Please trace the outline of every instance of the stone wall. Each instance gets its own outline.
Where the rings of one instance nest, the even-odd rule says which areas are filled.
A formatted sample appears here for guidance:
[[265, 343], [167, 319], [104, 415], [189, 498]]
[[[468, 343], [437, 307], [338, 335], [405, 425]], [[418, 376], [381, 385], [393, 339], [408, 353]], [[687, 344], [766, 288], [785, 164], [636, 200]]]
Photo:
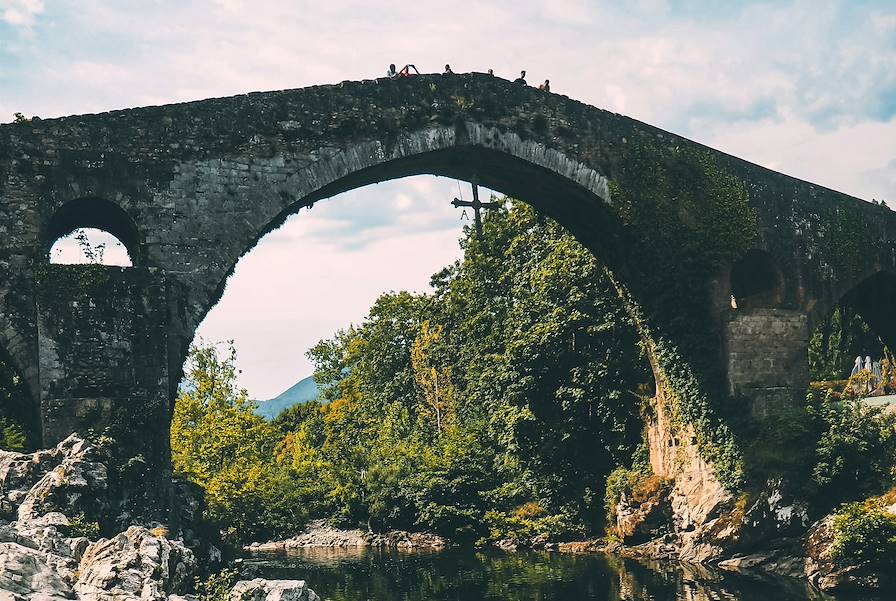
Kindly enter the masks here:
[[108, 426], [145, 440], [146, 447], [134, 450], [166, 460], [169, 407], [169, 379], [167, 349], [168, 304], [165, 274], [159, 269], [68, 265], [46, 265], [41, 271], [37, 304], [40, 351], [39, 357], [43, 443], [51, 446], [75, 431], [85, 433], [89, 428], [101, 433]]
[[805, 393], [808, 380], [807, 348], [809, 335], [807, 315], [801, 311], [763, 308], [745, 310], [733, 310], [726, 323], [724, 332], [726, 345], [728, 386], [731, 394], [751, 399], [753, 414], [764, 415], [786, 404], [796, 401]]

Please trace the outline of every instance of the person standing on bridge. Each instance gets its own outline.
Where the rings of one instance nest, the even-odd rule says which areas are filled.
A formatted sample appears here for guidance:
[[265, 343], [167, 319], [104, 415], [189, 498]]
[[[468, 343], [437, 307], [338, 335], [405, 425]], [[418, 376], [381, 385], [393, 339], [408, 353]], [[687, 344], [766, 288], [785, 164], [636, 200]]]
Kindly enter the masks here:
[[513, 83], [524, 85], [527, 85], [526, 78], [525, 80], [526, 75], [526, 71], [522, 70], [519, 78], [515, 79]]

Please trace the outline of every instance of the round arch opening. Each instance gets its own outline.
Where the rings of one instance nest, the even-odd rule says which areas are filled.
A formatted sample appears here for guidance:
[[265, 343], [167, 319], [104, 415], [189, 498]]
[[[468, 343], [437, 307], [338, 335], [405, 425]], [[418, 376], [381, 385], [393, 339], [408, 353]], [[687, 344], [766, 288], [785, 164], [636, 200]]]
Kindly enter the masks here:
[[783, 295], [783, 277], [773, 257], [767, 251], [756, 249], [751, 249], [732, 266], [730, 278], [732, 305], [738, 309], [765, 308], [777, 307], [781, 304]]
[[54, 263], [73, 264], [91, 263], [108, 265], [133, 266], [139, 264], [140, 248], [139, 233], [133, 220], [119, 205], [102, 199], [87, 198], [66, 202], [55, 214], [46, 227], [45, 242], [49, 260]]
[[841, 297], [835, 306], [817, 319], [809, 340], [808, 355], [810, 378], [820, 386], [851, 397], [887, 397], [896, 394], [896, 309], [896, 274], [881, 272], [864, 280]]

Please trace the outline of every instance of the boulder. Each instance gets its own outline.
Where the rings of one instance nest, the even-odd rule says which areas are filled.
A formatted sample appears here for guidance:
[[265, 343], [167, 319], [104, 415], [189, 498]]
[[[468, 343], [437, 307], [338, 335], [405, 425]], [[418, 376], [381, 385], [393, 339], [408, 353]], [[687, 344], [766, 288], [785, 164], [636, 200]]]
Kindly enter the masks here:
[[798, 537], [804, 534], [809, 524], [807, 503], [786, 492], [784, 482], [780, 479], [768, 480], [765, 487], [745, 510], [736, 543], [738, 548], [751, 549], [768, 546], [769, 541]]
[[669, 524], [672, 514], [668, 483], [657, 477], [646, 478], [644, 484], [627, 494], [623, 492], [615, 508], [616, 520], [614, 531], [615, 535], [626, 544], [639, 544], [661, 536]]
[[250, 581], [240, 581], [233, 588], [230, 595], [231, 601], [320, 601], [319, 597], [310, 589], [306, 587], [304, 580], [268, 580], [257, 578]]
[[[181, 543], [153, 535], [151, 531], [135, 526], [112, 538], [92, 542], [84, 536], [67, 537], [76, 526], [95, 537], [97, 525], [93, 522], [109, 515], [107, 467], [94, 446], [73, 434], [54, 448], [29, 454], [0, 451], [0, 519], [7, 519], [9, 524], [0, 524], [0, 601], [59, 601], [69, 599], [83, 599], [87, 601], [176, 600], [192, 601], [190, 597], [176, 597], [181, 588], [191, 583], [196, 567], [193, 553]], [[195, 503], [188, 507], [190, 516], [194, 515], [199, 505]]]
[[190, 581], [196, 569], [196, 563], [192, 552], [180, 543], [155, 536], [147, 529], [133, 525], [127, 531], [109, 539], [103, 539], [90, 545], [84, 552], [78, 568], [78, 578], [74, 585], [75, 591], [84, 599], [100, 601], [134, 598], [139, 599], [165, 600], [169, 594], [173, 594]]
[[77, 564], [69, 558], [54, 555], [13, 542], [0, 543], [0, 592], [8, 594], [7, 599], [35, 600], [40, 599], [50, 600], [75, 598], [71, 584]]
[[357, 529], [342, 529], [331, 526], [324, 520], [316, 520], [308, 523], [303, 532], [289, 539], [261, 543], [255, 542], [244, 548], [251, 552], [280, 552], [292, 549], [324, 547], [343, 548], [390, 548], [406, 550], [440, 550], [448, 546], [446, 539], [432, 533], [417, 533], [401, 531], [393, 531], [381, 534], [361, 531]]
[[107, 484], [107, 471], [94, 447], [73, 433], [54, 448], [29, 454], [0, 452], [0, 515], [11, 521], [15, 521], [20, 530], [50, 526], [64, 526], [69, 525], [65, 517], [83, 516], [95, 520], [99, 512], [104, 509]]

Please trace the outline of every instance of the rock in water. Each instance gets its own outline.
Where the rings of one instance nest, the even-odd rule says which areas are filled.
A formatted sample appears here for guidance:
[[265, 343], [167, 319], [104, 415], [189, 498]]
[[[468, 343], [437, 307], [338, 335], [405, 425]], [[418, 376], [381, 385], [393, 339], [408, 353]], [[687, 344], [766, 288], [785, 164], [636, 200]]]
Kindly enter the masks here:
[[230, 595], [231, 601], [320, 601], [319, 596], [305, 586], [305, 581], [299, 580], [268, 580], [257, 578], [250, 581], [240, 581], [233, 588]]

